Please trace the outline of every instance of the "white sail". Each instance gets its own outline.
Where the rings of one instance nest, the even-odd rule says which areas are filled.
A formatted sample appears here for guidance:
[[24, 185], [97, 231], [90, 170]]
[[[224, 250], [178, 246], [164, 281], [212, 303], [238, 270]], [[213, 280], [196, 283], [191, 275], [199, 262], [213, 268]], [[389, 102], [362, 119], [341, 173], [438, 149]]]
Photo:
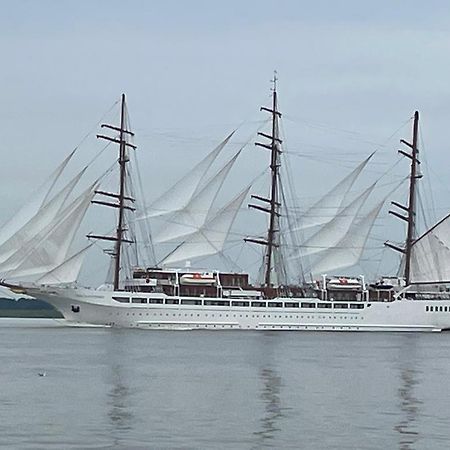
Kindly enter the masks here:
[[415, 241], [411, 250], [411, 260], [410, 279], [412, 283], [437, 282], [450, 282], [450, 213]]
[[185, 207], [173, 214], [167, 221], [168, 222], [154, 239], [155, 244], [165, 242], [191, 234], [200, 229], [206, 222], [214, 202], [230, 171], [241, 151], [240, 149], [216, 174], [211, 177], [199, 192], [195, 194]]
[[42, 275], [52, 270], [64, 262], [67, 256], [76, 233], [82, 221], [94, 195], [97, 184], [93, 184], [81, 195], [67, 206], [47, 228], [43, 230], [15, 253], [6, 261], [0, 265], [0, 271], [3, 273], [7, 272], [8, 279], [17, 278], [28, 278], [32, 276]]
[[8, 239], [0, 245], [0, 262], [4, 262], [22, 246], [26, 244], [40, 232], [52, 223], [59, 214], [69, 196], [86, 170], [85, 167], [65, 186], [49, 201], [25, 224]]
[[330, 221], [338, 214], [346, 200], [349, 192], [360, 174], [374, 154], [372, 153], [349, 174], [321, 198], [303, 214], [298, 226], [294, 230], [306, 229], [315, 226], [322, 225]]
[[77, 281], [87, 250], [94, 244], [90, 244], [66, 260], [61, 264], [45, 274], [35, 282], [41, 284], [49, 285], [68, 284]]
[[13, 217], [1, 226], [0, 231], [0, 244], [4, 243], [28, 222], [31, 218], [35, 216], [44, 204], [46, 204], [48, 198], [54, 186], [75, 152], [74, 149], [53, 172], [48, 178], [36, 191], [24, 205], [19, 210]]
[[174, 185], [153, 202], [150, 206], [146, 208], [146, 212], [137, 220], [159, 216], [177, 211], [185, 207], [193, 196], [197, 191], [208, 170], [236, 131], [233, 131], [212, 151], [189, 172]]
[[321, 275], [339, 269], [353, 266], [358, 263], [362, 255], [370, 233], [377, 218], [385, 202], [384, 198], [380, 203], [373, 208], [368, 214], [352, 225], [344, 237], [340, 240], [336, 246], [326, 250], [323, 255], [312, 267], [310, 271], [315, 275]]
[[233, 223], [243, 202], [247, 196], [250, 189], [250, 186], [242, 192], [224, 207], [199, 230], [190, 236], [163, 260], [163, 264], [168, 265], [195, 258], [205, 256], [216, 254], [222, 251]]
[[346, 234], [352, 225], [357, 219], [358, 214], [377, 183], [374, 183], [355, 199], [336, 216], [336, 217], [326, 224], [302, 244], [301, 256], [311, 255], [328, 249], [335, 246]]

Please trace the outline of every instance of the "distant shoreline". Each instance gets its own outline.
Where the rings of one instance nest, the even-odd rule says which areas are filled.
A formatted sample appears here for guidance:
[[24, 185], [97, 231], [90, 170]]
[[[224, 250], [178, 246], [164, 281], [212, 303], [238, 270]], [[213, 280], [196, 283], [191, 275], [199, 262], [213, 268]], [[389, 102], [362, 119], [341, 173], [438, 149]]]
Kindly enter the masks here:
[[0, 317], [19, 318], [62, 318], [62, 315], [53, 307], [47, 303], [40, 300], [22, 298], [17, 300], [5, 298], [0, 298]]

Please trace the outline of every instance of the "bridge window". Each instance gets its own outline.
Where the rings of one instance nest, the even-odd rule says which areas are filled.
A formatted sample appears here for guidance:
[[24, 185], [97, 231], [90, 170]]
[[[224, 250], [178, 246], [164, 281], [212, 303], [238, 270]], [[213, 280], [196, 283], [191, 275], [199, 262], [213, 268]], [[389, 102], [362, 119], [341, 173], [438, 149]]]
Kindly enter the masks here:
[[255, 302], [251, 302], [251, 306], [254, 307], [266, 307], [266, 302], [253, 301]]
[[165, 303], [168, 304], [179, 304], [179, 299], [168, 299], [170, 298], [166, 299]]
[[318, 303], [317, 306], [319, 308], [326, 308], [330, 309], [332, 307], [331, 303]]
[[249, 302], [247, 301], [232, 301], [232, 306], [247, 307], [249, 306]]
[[269, 302], [267, 306], [270, 307], [279, 308], [283, 307], [283, 306], [282, 302]]
[[181, 300], [181, 304], [188, 305], [201, 305], [202, 303], [202, 301], [201, 300], [193, 299], [183, 299], [185, 300]]
[[315, 303], [303, 302], [301, 304], [302, 309], [303, 308], [315, 308], [316, 306], [316, 304]]
[[230, 306], [230, 302], [229, 301], [219, 300], [205, 300], [204, 303], [205, 306]]
[[297, 308], [299, 307], [299, 303], [297, 302], [285, 302], [284, 306], [287, 308]]
[[334, 306], [335, 309], [346, 309], [348, 308], [348, 304], [346, 303], [335, 303]]
[[147, 303], [147, 299], [145, 298], [132, 298], [132, 303], [145, 304]]
[[364, 304], [358, 303], [360, 304], [350, 304], [350, 309], [362, 309], [364, 308]]

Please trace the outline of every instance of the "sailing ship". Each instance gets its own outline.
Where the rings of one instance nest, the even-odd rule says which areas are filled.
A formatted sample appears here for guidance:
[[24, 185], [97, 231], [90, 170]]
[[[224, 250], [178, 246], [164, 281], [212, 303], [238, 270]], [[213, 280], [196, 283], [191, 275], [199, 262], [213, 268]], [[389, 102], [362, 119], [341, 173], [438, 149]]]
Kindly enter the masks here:
[[[204, 270], [191, 268], [188, 262], [184, 268], [171, 268], [174, 264], [221, 252], [238, 213], [250, 193], [251, 184], [214, 214], [209, 208], [237, 158], [241, 149], [212, 177], [204, 183], [205, 174], [232, 136], [233, 132], [184, 177], [141, 214], [139, 220], [171, 214], [171, 221], [154, 237], [154, 241], [165, 242], [178, 238], [183, 240], [157, 265], [137, 265], [125, 276], [124, 248], [137, 244], [131, 234], [134, 222], [126, 218], [136, 210], [136, 200], [128, 186], [130, 154], [136, 150], [126, 118], [125, 94], [121, 100], [121, 117], [119, 126], [105, 124], [101, 127], [118, 134], [113, 137], [103, 134], [98, 137], [119, 146], [119, 187], [117, 192], [101, 191], [99, 178], [74, 199], [68, 201], [85, 168], [59, 192], [50, 199], [48, 186], [37, 191], [34, 203], [21, 211], [2, 228], [0, 235], [0, 261], [1, 285], [14, 291], [47, 301], [72, 323], [144, 329], [162, 329], [356, 331], [439, 331], [450, 329], [450, 295], [444, 287], [450, 282], [450, 213], [420, 236], [416, 234], [416, 183], [420, 176], [418, 169], [418, 111], [414, 116], [412, 143], [402, 141], [410, 150], [400, 152], [410, 160], [408, 205], [392, 202], [399, 210], [390, 212], [407, 223], [407, 234], [404, 247], [388, 242], [387, 246], [401, 253], [404, 276], [387, 278], [369, 284], [363, 276], [328, 276], [324, 274], [356, 263], [385, 199], [362, 218], [359, 214], [373, 186], [347, 204], [343, 202], [355, 180], [370, 159], [371, 155], [336, 186], [321, 205], [314, 205], [315, 214], [304, 213], [302, 222], [293, 223], [292, 229], [325, 225], [287, 255], [282, 251], [288, 238], [282, 232], [284, 198], [280, 182], [282, 143], [279, 132], [281, 113], [278, 109], [276, 78], [273, 79], [272, 106], [260, 108], [271, 116], [271, 132], [257, 132], [262, 141], [255, 144], [270, 153], [270, 189], [268, 197], [252, 194], [249, 208], [268, 215], [267, 231], [264, 237], [246, 237], [245, 242], [263, 247], [263, 274], [261, 284], [252, 283], [248, 274], [237, 271]], [[115, 233], [110, 235], [88, 234], [89, 240], [111, 242], [115, 246], [110, 253], [112, 284], [95, 289], [82, 287], [76, 283], [85, 253], [91, 245], [71, 254], [71, 243], [90, 204], [113, 208], [118, 212]], [[311, 273], [323, 273], [313, 281], [290, 282], [285, 266], [286, 259], [294, 261], [300, 274], [302, 257], [320, 254], [317, 249], [326, 246], [327, 253], [316, 258]], [[71, 153], [50, 178], [52, 188], [71, 158]], [[334, 210], [333, 220], [324, 220], [319, 209]]]

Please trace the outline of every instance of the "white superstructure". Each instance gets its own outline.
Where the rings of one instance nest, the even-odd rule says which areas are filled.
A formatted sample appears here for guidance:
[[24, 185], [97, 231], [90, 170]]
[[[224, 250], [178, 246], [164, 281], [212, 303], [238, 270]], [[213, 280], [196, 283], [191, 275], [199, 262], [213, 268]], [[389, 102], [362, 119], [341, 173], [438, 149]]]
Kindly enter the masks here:
[[26, 289], [27, 294], [41, 298], [56, 307], [66, 319], [78, 323], [87, 323], [99, 325], [148, 329], [169, 329], [248, 330], [325, 331], [438, 331], [450, 329], [450, 295], [446, 294], [439, 297], [416, 299], [401, 298], [391, 301], [355, 301], [322, 300], [316, 297], [259, 299], [235, 298], [174, 297], [163, 294], [117, 291], [119, 292], [92, 290], [80, 288], [41, 287]]

